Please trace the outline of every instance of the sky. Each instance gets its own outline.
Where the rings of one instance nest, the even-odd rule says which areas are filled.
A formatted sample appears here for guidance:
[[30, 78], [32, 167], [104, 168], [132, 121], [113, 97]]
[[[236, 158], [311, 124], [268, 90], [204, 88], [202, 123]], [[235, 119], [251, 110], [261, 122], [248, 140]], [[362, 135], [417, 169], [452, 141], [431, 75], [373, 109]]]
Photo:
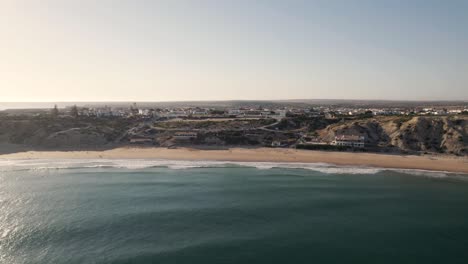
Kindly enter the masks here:
[[468, 100], [468, 0], [437, 1], [433, 0], [326, 0], [322, 1], [304, 0], [166, 0], [0, 0], [0, 102], [61, 101], [150, 101], [282, 99], [369, 99], [402, 100]]

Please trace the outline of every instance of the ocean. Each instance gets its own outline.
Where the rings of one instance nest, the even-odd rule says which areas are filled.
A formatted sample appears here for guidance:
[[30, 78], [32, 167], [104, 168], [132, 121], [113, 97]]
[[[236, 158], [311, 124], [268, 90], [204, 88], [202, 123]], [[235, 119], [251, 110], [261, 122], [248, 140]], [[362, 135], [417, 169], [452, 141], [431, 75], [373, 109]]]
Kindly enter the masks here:
[[391, 170], [360, 167], [337, 167], [326, 164], [250, 163], [197, 162], [153, 160], [0, 160], [0, 264], [30, 263], [278, 263], [468, 263], [468, 175], [411, 170]]

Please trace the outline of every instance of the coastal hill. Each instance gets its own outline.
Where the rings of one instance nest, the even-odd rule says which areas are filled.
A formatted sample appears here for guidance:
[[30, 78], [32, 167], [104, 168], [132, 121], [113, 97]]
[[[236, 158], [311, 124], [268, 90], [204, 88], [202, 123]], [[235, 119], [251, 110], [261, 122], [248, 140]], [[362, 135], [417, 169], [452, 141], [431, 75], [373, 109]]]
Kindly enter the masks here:
[[[63, 116], [59, 117], [41, 116], [0, 116], [0, 153], [6, 153], [28, 150], [83, 150], [106, 149], [136, 144], [166, 147], [187, 146], [206, 146], [269, 147], [273, 146], [293, 148], [307, 137], [324, 142], [332, 142], [337, 135], [356, 135], [365, 138], [366, 147], [363, 151], [418, 154], [433, 153], [468, 156], [468, 117], [464, 115], [450, 116], [361, 116], [350, 119], [338, 117], [326, 118], [322, 116], [290, 116], [280, 119], [267, 118], [261, 119], [250, 118], [240, 119], [225, 118], [213, 119], [191, 120], [180, 119], [159, 121], [135, 118], [100, 118]], [[176, 133], [190, 132], [188, 140], [180, 140]]]
[[119, 141], [119, 137], [132, 127], [135, 123], [125, 119], [114, 120], [106, 119], [79, 119], [68, 117], [58, 118], [13, 116], [15, 117], [1, 117], [0, 126], [0, 152], [14, 152], [16, 149], [21, 150], [44, 149], [50, 150], [59, 149], [88, 149], [107, 148]]
[[374, 147], [374, 149], [382, 149], [386, 151], [399, 152], [413, 152], [444, 153], [462, 155], [467, 155], [468, 133], [468, 125], [467, 118], [451, 117], [387, 117], [352, 120], [331, 125], [326, 128], [319, 131], [318, 134], [325, 140], [332, 140], [336, 135], [343, 134], [352, 134], [365, 136], [367, 145]]

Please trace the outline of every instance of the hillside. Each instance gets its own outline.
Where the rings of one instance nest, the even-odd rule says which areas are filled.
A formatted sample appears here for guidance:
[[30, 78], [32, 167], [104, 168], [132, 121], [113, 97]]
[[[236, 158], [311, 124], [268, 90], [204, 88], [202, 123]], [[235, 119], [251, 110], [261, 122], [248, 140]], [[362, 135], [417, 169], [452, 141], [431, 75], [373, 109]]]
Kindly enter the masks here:
[[462, 155], [467, 155], [468, 131], [468, 117], [403, 117], [384, 117], [345, 121], [333, 124], [317, 132], [324, 141], [332, 141], [336, 135], [361, 135], [366, 137], [366, 145], [373, 149], [382, 149], [388, 152], [407, 152], [411, 153], [416, 152], [444, 153]]
[[[442, 153], [454, 155], [468, 155], [468, 116], [460, 116], [447, 117], [423, 116], [412, 117], [404, 116], [358, 118], [350, 120], [332, 119], [317, 116], [313, 117], [300, 116], [287, 118], [277, 122], [271, 119], [247, 120], [238, 120], [194, 121], [186, 120], [158, 122], [123, 118], [82, 118], [62, 117], [58, 118], [44, 117], [0, 117], [0, 152], [4, 153], [22, 150], [45, 149], [50, 150], [73, 149], [99, 149], [132, 144], [132, 139], [141, 138], [148, 141], [138, 144], [154, 145], [164, 147], [183, 145], [242, 146], [272, 146], [272, 142], [280, 142], [281, 147], [294, 147], [303, 135], [311, 135], [329, 143], [338, 135], [360, 135], [366, 137], [366, 150], [374, 152], [409, 153]], [[196, 131], [197, 137], [188, 141], [174, 140], [175, 131]]]
[[119, 137], [126, 132], [128, 128], [132, 126], [132, 122], [127, 120], [113, 120], [91, 119], [32, 117], [17, 117], [11, 118], [3, 117], [0, 121], [0, 147], [2, 152], [6, 152], [7, 145], [10, 149], [14, 146], [21, 147], [21, 149], [64, 149], [68, 148], [79, 149], [85, 149], [102, 148], [115, 143], [119, 141]]

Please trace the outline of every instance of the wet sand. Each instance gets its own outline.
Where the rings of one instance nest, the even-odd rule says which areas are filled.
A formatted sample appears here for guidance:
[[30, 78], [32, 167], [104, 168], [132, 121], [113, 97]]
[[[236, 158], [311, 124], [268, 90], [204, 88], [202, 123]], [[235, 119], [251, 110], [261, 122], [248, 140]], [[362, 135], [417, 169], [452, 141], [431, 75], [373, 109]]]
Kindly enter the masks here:
[[159, 148], [132, 148], [126, 147], [100, 151], [31, 151], [0, 155], [0, 159], [97, 159], [101, 158], [108, 159], [159, 159], [182, 160], [200, 160], [254, 162], [290, 162], [313, 163], [327, 163], [339, 165], [362, 166], [389, 168], [414, 169], [451, 172], [468, 173], [468, 157], [429, 156], [395, 155], [368, 153], [334, 152], [287, 149], [257, 148], [237, 148], [206, 150], [189, 148], [179, 148], [175, 149]]

